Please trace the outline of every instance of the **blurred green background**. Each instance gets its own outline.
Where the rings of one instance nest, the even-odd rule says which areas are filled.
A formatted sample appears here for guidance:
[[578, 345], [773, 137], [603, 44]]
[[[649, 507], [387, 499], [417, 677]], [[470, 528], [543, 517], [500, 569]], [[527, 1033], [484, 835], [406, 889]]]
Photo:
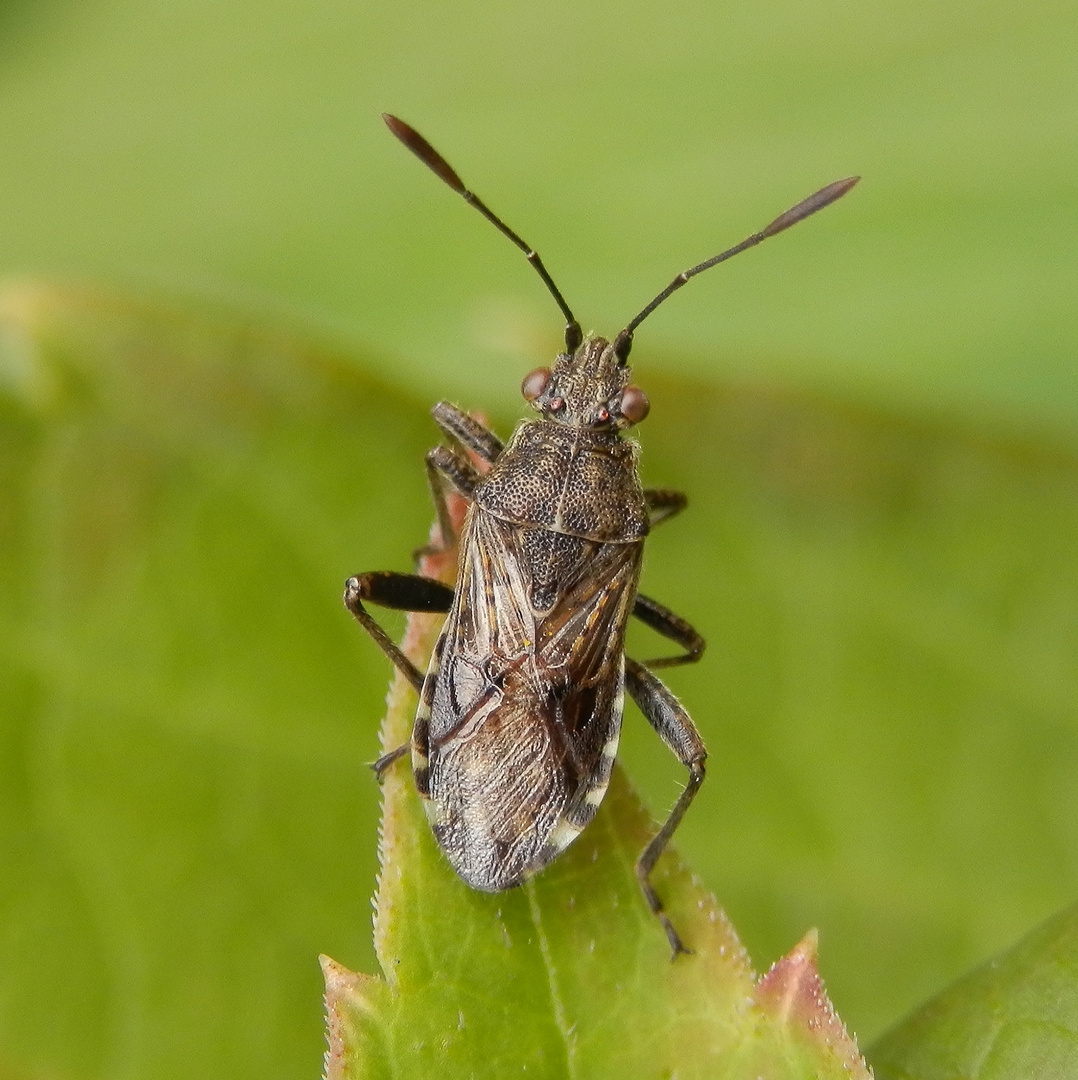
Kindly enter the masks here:
[[[821, 184], [856, 171], [865, 181], [838, 207], [687, 287], [640, 330], [633, 359], [655, 409], [642, 431], [646, 482], [686, 487], [695, 507], [654, 539], [645, 586], [693, 620], [712, 642], [702, 667], [670, 676], [712, 747], [711, 781], [686, 824], [680, 846], [727, 907], [760, 969], [819, 924], [823, 971], [841, 1014], [865, 1038], [1078, 894], [1078, 467], [1078, 191], [1078, 13], [1067, 3], [511, 4], [8, 0], [0, 5], [0, 272], [9, 280], [0, 309], [0, 1077], [316, 1076], [321, 1045], [317, 951], [371, 971], [368, 906], [375, 870], [377, 792], [361, 764], [371, 756], [388, 667], [337, 606], [342, 578], [362, 568], [404, 568], [430, 517], [420, 456], [435, 435], [423, 409], [441, 396], [490, 411], [504, 431], [518, 411], [519, 378], [558, 347], [558, 313], [522, 257], [389, 138], [377, 114], [392, 109], [421, 129], [497, 211], [538, 249], [586, 328], [612, 334], [679, 270], [736, 241]], [[633, 715], [624, 758], [656, 807], [669, 803], [681, 773]], [[23, 286], [27, 279], [108, 284], [108, 293]]]

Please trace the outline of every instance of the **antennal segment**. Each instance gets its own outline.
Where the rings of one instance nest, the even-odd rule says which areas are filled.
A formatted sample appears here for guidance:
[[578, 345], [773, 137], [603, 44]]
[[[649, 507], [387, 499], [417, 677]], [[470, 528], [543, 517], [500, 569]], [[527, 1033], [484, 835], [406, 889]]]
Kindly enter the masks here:
[[742, 252], [783, 231], [832, 203], [847, 193], [861, 178], [855, 176], [833, 182], [800, 202], [776, 218], [762, 230], [753, 234], [736, 245], [705, 261], [681, 273], [640, 312], [615, 339], [614, 350], [622, 364], [626, 362], [630, 351], [634, 331], [659, 305], [696, 275]]
[[479, 197], [467, 189], [456, 172], [422, 135], [409, 125], [393, 115], [386, 113], [383, 118], [390, 131], [443, 181], [473, 206], [524, 253], [530, 264], [534, 267], [558, 305], [566, 320], [565, 339], [567, 352], [574, 353], [581, 343], [583, 336], [578, 322], [545, 267], [538, 253], [486, 206]]

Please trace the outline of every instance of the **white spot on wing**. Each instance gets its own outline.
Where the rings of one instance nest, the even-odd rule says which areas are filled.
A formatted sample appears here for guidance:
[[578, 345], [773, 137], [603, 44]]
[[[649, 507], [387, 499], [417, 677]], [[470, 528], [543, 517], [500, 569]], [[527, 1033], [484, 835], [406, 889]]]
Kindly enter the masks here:
[[612, 760], [616, 758], [619, 746], [620, 738], [620, 729], [603, 745], [602, 752], [603, 757]]
[[588, 792], [584, 801], [590, 806], [597, 807], [601, 804], [608, 787], [608, 781], [593, 786]]
[[562, 818], [552, 831], [546, 843], [547, 847], [559, 852], [565, 850], [580, 834], [582, 827], [574, 825]]

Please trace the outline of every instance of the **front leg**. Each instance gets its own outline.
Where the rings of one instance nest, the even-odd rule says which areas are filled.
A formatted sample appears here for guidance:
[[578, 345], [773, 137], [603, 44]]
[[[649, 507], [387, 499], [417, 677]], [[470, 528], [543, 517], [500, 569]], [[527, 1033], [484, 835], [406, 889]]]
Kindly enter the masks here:
[[504, 449], [504, 445], [498, 436], [487, 427], [455, 405], [443, 401], [436, 404], [430, 411], [436, 423], [449, 438], [476, 455], [489, 465], [494, 463]]
[[[479, 480], [479, 473], [471, 463], [450, 447], [438, 446], [425, 455], [428, 483], [437, 514], [441, 536], [440, 548], [428, 546], [420, 549], [415, 553], [417, 558], [424, 554], [439, 553], [453, 546], [457, 537], [446, 502], [447, 486], [469, 500]], [[449, 440], [488, 465], [492, 465], [504, 450], [504, 444], [491, 430], [455, 405], [441, 401], [430, 410], [436, 423]]]
[[650, 881], [650, 874], [701, 786], [705, 775], [706, 748], [688, 713], [664, 684], [641, 664], [627, 657], [625, 661], [626, 688], [651, 725], [667, 746], [689, 770], [688, 782], [663, 825], [638, 859], [636, 865], [636, 874], [649, 907], [659, 920], [667, 936], [674, 958], [680, 953], [690, 953], [664, 911], [661, 900]]
[[683, 493], [672, 489], [645, 489], [643, 494], [650, 517], [650, 524], [652, 528], [682, 512], [688, 504], [687, 496]]
[[440, 542], [438, 546], [428, 545], [414, 552], [415, 559], [427, 554], [440, 554], [454, 546], [458, 539], [447, 500], [447, 487], [470, 501], [480, 478], [478, 471], [463, 457], [448, 447], [438, 446], [428, 452], [425, 459], [429, 487], [439, 523]]

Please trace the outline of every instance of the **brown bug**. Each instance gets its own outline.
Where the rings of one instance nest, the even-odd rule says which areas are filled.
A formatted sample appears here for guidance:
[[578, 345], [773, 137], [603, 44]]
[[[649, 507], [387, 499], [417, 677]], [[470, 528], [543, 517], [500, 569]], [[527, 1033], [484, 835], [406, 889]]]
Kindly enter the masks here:
[[[526, 254], [565, 316], [565, 349], [551, 368], [539, 367], [524, 378], [521, 393], [541, 417], [520, 422], [508, 444], [457, 407], [442, 401], [431, 410], [436, 423], [459, 450], [438, 445], [425, 459], [444, 546], [456, 541], [446, 505], [446, 483], [471, 503], [461, 537], [456, 588], [422, 576], [388, 572], [365, 573], [347, 580], [344, 603], [421, 695], [410, 742], [374, 763], [379, 774], [410, 750], [415, 783], [439, 844], [460, 878], [486, 893], [509, 889], [545, 867], [591, 822], [607, 788], [618, 747], [626, 689], [667, 746], [689, 770], [688, 782], [668, 817], [636, 862], [637, 877], [649, 907], [661, 922], [674, 954], [687, 951], [649, 879], [650, 873], [704, 780], [706, 749], [689, 715], [652, 670], [699, 660], [706, 642], [689, 623], [637, 590], [644, 540], [652, 527], [685, 509], [687, 498], [677, 491], [642, 488], [637, 471], [637, 447], [620, 433], [647, 417], [649, 400], [631, 381], [627, 361], [638, 324], [690, 278], [800, 221], [845, 194], [859, 178], [839, 180], [809, 197], [739, 244], [680, 274], [612, 340], [585, 336], [537, 253], [468, 190], [448, 163], [409, 125], [386, 114], [391, 132]], [[364, 607], [365, 601], [400, 610], [448, 613], [425, 675], [404, 656]], [[681, 654], [640, 662], [624, 655], [624, 637], [631, 614], [681, 647]], [[460, 450], [472, 452], [491, 467], [482, 475]]]

